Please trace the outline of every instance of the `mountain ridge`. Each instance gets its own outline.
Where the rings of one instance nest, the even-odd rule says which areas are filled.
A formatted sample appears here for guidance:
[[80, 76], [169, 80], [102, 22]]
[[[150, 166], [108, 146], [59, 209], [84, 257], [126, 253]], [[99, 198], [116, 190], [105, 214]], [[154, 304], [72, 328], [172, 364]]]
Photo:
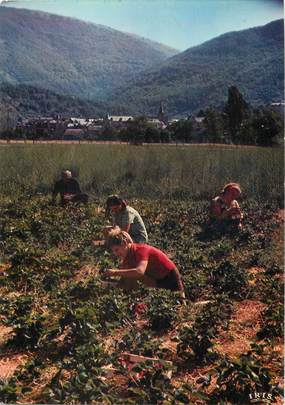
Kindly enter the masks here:
[[171, 48], [133, 34], [124, 33], [109, 27], [72, 18], [33, 10], [18, 9], [0, 6], [0, 82], [15, 85], [26, 85], [60, 94], [84, 100], [86, 107], [88, 102], [101, 104], [113, 111], [128, 111], [132, 114], [155, 114], [162, 100], [170, 116], [188, 114], [210, 105], [219, 107], [226, 101], [228, 86], [236, 85], [250, 104], [263, 104], [283, 97], [283, 53], [284, 35], [283, 31], [284, 19], [279, 19], [267, 24], [240, 31], [232, 31], [178, 53]]
[[12, 84], [25, 84], [40, 87], [45, 87], [58, 93], [71, 94], [86, 98], [97, 98], [114, 86], [119, 79], [121, 83], [129, 80], [139, 72], [171, 56], [177, 52], [171, 48], [155, 42], [123, 33], [112, 28], [67, 17], [37, 11], [7, 7], [0, 7], [0, 81]]
[[221, 105], [227, 97], [227, 88], [232, 85], [238, 86], [251, 104], [268, 103], [274, 98], [279, 99], [283, 96], [283, 48], [284, 38], [283, 27], [284, 19], [279, 19], [260, 27], [256, 27], [245, 30], [227, 33], [184, 51], [162, 62], [153, 68], [141, 73], [135, 82], [131, 82], [115, 90], [113, 94], [114, 101], [120, 98], [121, 102], [127, 102], [132, 101], [140, 112], [154, 113], [159, 102], [163, 101], [171, 114], [191, 113], [192, 111], [212, 105]]
[[0, 84], [0, 121], [4, 119], [9, 114], [16, 120], [21, 117], [24, 118], [32, 118], [42, 116], [49, 116], [60, 115], [66, 117], [77, 116], [75, 117], [93, 118], [104, 117], [107, 112], [122, 114], [126, 113], [126, 111], [122, 109], [121, 110], [110, 104], [89, 101], [71, 96], [58, 94], [49, 90], [26, 85], [19, 85], [15, 86], [7, 84]]

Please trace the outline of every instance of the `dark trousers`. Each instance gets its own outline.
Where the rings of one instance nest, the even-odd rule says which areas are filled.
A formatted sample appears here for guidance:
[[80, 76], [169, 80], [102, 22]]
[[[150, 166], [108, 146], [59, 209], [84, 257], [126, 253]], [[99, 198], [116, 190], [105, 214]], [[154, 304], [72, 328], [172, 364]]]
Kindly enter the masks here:
[[178, 269], [174, 267], [174, 269], [170, 271], [168, 275], [164, 278], [156, 281], [157, 283], [157, 287], [160, 288], [167, 289], [173, 291], [179, 291], [184, 292], [184, 287], [181, 275]]
[[87, 204], [88, 202], [89, 196], [86, 194], [82, 193], [74, 195], [70, 200], [64, 200], [62, 197], [61, 201], [62, 205], [66, 206], [69, 202], [74, 203], [80, 203]]

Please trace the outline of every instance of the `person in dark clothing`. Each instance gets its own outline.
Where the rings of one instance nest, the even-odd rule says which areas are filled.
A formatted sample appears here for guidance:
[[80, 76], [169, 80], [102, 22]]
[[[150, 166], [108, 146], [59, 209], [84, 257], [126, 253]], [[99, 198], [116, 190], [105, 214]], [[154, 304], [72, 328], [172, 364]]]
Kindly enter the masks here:
[[88, 200], [88, 195], [82, 193], [79, 185], [76, 179], [72, 178], [72, 173], [68, 170], [62, 172], [62, 178], [55, 183], [53, 192], [52, 197], [52, 204], [55, 204], [56, 202], [57, 195], [60, 194], [61, 202], [63, 206], [70, 202], [75, 203], [82, 203], [87, 204]]

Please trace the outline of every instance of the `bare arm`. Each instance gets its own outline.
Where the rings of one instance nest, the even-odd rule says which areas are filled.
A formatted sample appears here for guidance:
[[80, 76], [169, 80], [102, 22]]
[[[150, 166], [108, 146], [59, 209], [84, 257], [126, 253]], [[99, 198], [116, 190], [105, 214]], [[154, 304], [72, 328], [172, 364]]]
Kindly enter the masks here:
[[230, 218], [234, 215], [240, 215], [240, 209], [238, 203], [236, 202], [230, 207], [228, 209], [222, 210], [221, 206], [218, 202], [214, 201], [212, 201], [210, 208], [210, 216], [216, 219], [225, 219]]
[[107, 270], [106, 274], [109, 276], [120, 276], [124, 278], [136, 279], [140, 279], [144, 274], [146, 270], [148, 262], [147, 260], [144, 260], [140, 261], [136, 268], [130, 269], [111, 269]]
[[234, 201], [231, 206], [227, 211], [227, 213], [229, 217], [233, 217], [234, 216], [239, 217], [243, 214], [241, 214], [241, 210], [239, 205], [237, 201]]

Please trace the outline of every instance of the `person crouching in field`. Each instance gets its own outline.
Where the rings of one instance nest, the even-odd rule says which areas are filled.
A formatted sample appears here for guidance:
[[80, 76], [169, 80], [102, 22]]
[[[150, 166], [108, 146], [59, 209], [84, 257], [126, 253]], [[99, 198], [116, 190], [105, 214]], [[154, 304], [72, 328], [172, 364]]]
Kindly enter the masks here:
[[237, 200], [241, 195], [241, 189], [239, 183], [227, 183], [224, 187], [220, 195], [212, 199], [209, 212], [210, 216], [210, 221], [212, 225], [220, 226], [225, 229], [238, 230], [242, 228], [242, 224], [241, 222], [243, 216], [239, 205]]
[[166, 254], [156, 248], [146, 244], [140, 244], [134, 243], [126, 232], [119, 230], [113, 230], [110, 234], [108, 240], [108, 245], [113, 254], [121, 259], [121, 264], [119, 269], [110, 269], [106, 271], [106, 276], [120, 276], [120, 281], [117, 286], [124, 288], [127, 286], [136, 287], [136, 282], [140, 281], [146, 286], [152, 288], [160, 288], [180, 292], [181, 298], [185, 298], [183, 282], [180, 273], [174, 263], [168, 258]]
[[67, 170], [62, 172], [62, 178], [55, 183], [53, 192], [52, 197], [52, 204], [55, 204], [56, 202], [57, 195], [60, 194], [61, 201], [61, 205], [65, 205], [70, 202], [73, 203], [82, 203], [87, 204], [88, 200], [88, 195], [82, 193], [79, 184], [76, 179], [73, 178], [71, 171]]
[[107, 242], [109, 234], [115, 227], [119, 227], [123, 231], [128, 232], [134, 242], [139, 243], [147, 243], [148, 239], [148, 236], [145, 225], [139, 213], [133, 208], [128, 205], [125, 200], [116, 195], [111, 195], [113, 196], [109, 196], [106, 202], [106, 206], [105, 217], [107, 218], [112, 217], [112, 226], [106, 226], [104, 229], [104, 235]]

